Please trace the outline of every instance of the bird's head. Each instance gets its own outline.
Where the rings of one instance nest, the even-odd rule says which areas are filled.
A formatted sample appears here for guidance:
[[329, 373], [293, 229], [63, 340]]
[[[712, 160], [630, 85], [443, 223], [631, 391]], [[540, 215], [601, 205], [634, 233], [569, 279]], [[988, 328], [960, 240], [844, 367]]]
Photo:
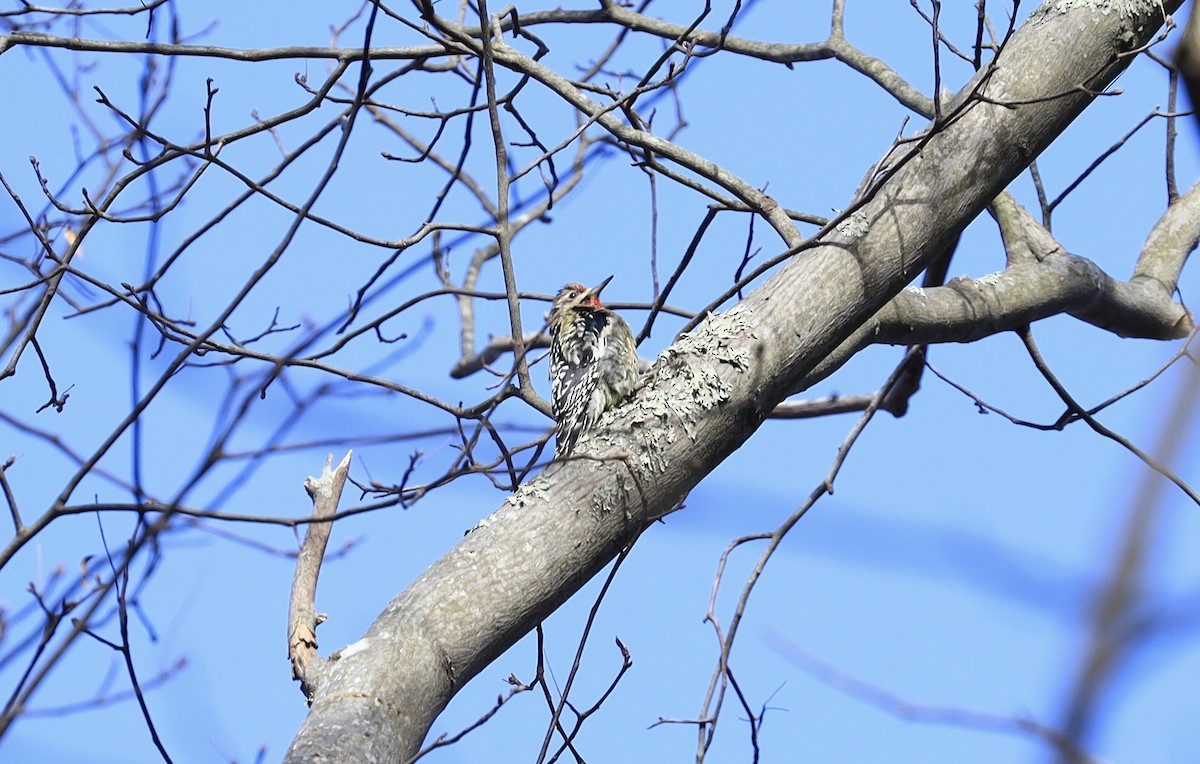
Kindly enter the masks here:
[[614, 277], [610, 276], [596, 286], [587, 289], [582, 284], [573, 282], [563, 286], [558, 293], [554, 301], [550, 312], [551, 316], [573, 308], [599, 309], [603, 307], [600, 297], [600, 293]]

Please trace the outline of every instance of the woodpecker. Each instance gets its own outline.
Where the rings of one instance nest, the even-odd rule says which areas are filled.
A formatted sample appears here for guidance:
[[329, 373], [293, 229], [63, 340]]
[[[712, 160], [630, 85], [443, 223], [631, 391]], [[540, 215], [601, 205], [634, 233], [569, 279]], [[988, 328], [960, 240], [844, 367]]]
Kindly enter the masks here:
[[639, 377], [639, 365], [633, 335], [626, 321], [601, 303], [598, 295], [611, 280], [611, 276], [590, 290], [577, 283], [568, 283], [558, 292], [549, 315], [549, 331], [551, 336], [550, 371], [553, 415], [556, 421], [556, 458], [569, 455], [584, 432], [592, 428], [604, 412], [621, 404], [633, 393]]

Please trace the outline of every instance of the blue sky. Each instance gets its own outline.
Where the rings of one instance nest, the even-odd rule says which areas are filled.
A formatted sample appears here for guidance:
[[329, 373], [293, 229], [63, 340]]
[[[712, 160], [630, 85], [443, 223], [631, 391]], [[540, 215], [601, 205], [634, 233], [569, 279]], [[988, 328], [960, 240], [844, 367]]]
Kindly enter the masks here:
[[[791, 533], [756, 590], [731, 661], [752, 703], [769, 707], [759, 738], [764, 761], [1012, 761], [1050, 758], [1047, 746], [1025, 736], [902, 718], [844, 689], [854, 679], [946, 721], [972, 713], [1056, 724], [1087, 637], [1089, 595], [1107, 577], [1143, 481], [1159, 482], [1134, 455], [1079, 425], [1057, 434], [1014, 427], [928, 374], [906, 418], [878, 417], [855, 447], [835, 487]], [[854, 419], [843, 416], [810, 421], [771, 421], [692, 493], [685, 509], [647, 531], [619, 572], [593, 629], [574, 699], [587, 706], [620, 666], [614, 637], [630, 648], [635, 666], [579, 739], [588, 761], [691, 760], [695, 728], [653, 722], [696, 715], [717, 655], [712, 628], [703, 622], [719, 556], [733, 537], [774, 529], [824, 477]], [[131, 637], [143, 678], [186, 658], [187, 666], [147, 696], [160, 734], [176, 761], [277, 760], [306, 712], [286, 659], [285, 622], [292, 561], [247, 544], [295, 549], [290, 529], [221, 525], [171, 534], [140, 599]], [[702, 63], [682, 85], [683, 144], [768, 190], [786, 206], [828, 216], [848, 202], [861, 178], [899, 131], [906, 112], [861, 76], [832, 61], [786, 68], [717, 56]], [[1200, 681], [1200, 648], [1195, 637], [1200, 509], [1167, 486], [1138, 605], [1165, 623], [1113, 680], [1088, 751], [1113, 762], [1181, 761], [1195, 754], [1194, 689]], [[464, 479], [432, 493], [410, 510], [388, 509], [338, 522], [330, 548], [354, 547], [324, 567], [316, 605], [331, 618], [319, 631], [323, 654], [357, 639], [390, 598], [505, 499], [484, 480]], [[649, 192], [644, 175], [618, 154], [516, 244], [518, 280], [530, 293], [618, 274], [606, 295], [621, 303], [651, 298]], [[5, 384], [0, 409], [89, 453], [128, 411], [130, 314], [112, 310], [70, 320], [60, 304], [38, 333], [60, 387], [74, 385], [65, 411], [35, 413], [47, 390], [32, 355]], [[1105, 163], [1057, 210], [1053, 230], [1064, 245], [1123, 279], [1163, 204], [1163, 124], [1155, 121]], [[229, 323], [243, 337], [262, 331], [277, 307], [283, 325], [335, 318], [382, 255], [308, 224], [278, 267]], [[379, 157], [405, 148], [364, 118], [317, 212], [383, 239], [409, 235], [443, 181], [439, 173]], [[45, 204], [26, 159], [33, 154], [57, 189], [74, 167], [73, 120], [39, 50], [15, 49], [0, 58], [6, 99], [38, 106], [6, 121], [0, 171], [33, 210]], [[263, 201], [238, 212], [191, 249], [158, 291], [169, 310], [205, 324], [283, 236], [291, 216]], [[199, 135], [206, 77], [220, 87], [213, 130], [226, 132], [303, 102], [295, 60], [251, 65], [196, 57], [182, 60], [158, 129], [182, 142]], [[145, 418], [145, 481], [153, 494], [174, 497], [190, 479], [226, 406], [227, 371], [192, 369], [175, 379]], [[71, 715], [24, 718], [0, 744], [7, 761], [158, 762], [136, 705], [126, 700]], [[1155, 372], [1180, 345], [1118, 338], [1064, 316], [1039, 323], [1034, 333], [1049, 364], [1079, 400], [1094, 405]], [[479, 400], [489, 379], [449, 380], [459, 330], [449, 301], [389, 321], [388, 331], [410, 335], [403, 345], [352, 344], [336, 361], [454, 400]], [[937, 370], [1020, 418], [1053, 422], [1063, 408], [1012, 334], [930, 350]], [[1125, 95], [1097, 101], [1039, 161], [1052, 196], [1167, 96], [1165, 72], [1143, 58], [1117, 82]], [[223, 466], [187, 492], [186, 503], [233, 513], [307, 515], [302, 477], [319, 472], [327, 448], [290, 450], [242, 476], [239, 461]], [[8, 613], [30, 606], [29, 583], [42, 587], [57, 567], [76, 575], [81, 559], [129, 536], [132, 517], [83, 515], [58, 520], [0, 572], [0, 602]], [[202, 41], [239, 48], [322, 43], [356, 5], [318, 13], [290, 12], [285, 4], [214, 3], [178, 9], [187, 33], [218, 22]], [[1165, 423], [1183, 418], [1190, 434], [1170, 464], [1184, 480], [1198, 484], [1195, 395], [1183, 395], [1191, 369], [1179, 363], [1147, 388], [1104, 413], [1103, 422], [1154, 455]], [[846, 35], [927, 93], [933, 88], [927, 30], [906, 3], [849, 3]], [[397, 395], [324, 398], [284, 440], [387, 435], [447, 422]], [[548, 719], [543, 700], [526, 692], [482, 728], [426, 761], [534, 760]], [[128, 684], [114, 652], [82, 639], [36, 694], [30, 710], [55, 709]], [[43, 442], [0, 424], [0, 457], [20, 455], [9, 476], [28, 519], [50, 503], [73, 468]], [[722, 216], [671, 302], [696, 309], [729, 283], [745, 245], [746, 218]], [[532, 679], [535, 644], [527, 637], [476, 678], [451, 704], [432, 731], [455, 733], [489, 709], [510, 675]], [[85, 243], [81, 266], [112, 282], [140, 280], [151, 232], [146, 226], [100, 226]], [[746, 13], [736, 33], [776, 41], [818, 40], [826, 33], [828, 2], [794, 9], [761, 2]], [[452, 438], [356, 447], [355, 477], [393, 483], [420, 446], [425, 480], [452, 454]], [[663, 274], [673, 268], [704, 214], [704, 203], [660, 179], [656, 241]], [[254, 406], [229, 448], [260, 447], [291, 410], [291, 399], [329, 380], [298, 370]], [[156, 232], [168, 252], [242, 189], [213, 170]], [[54, 53], [48, 56], [131, 107], [143, 59]], [[600, 582], [595, 580], [546, 622], [549, 667], [563, 683]], [[901, 356], [896, 348], [871, 348], [808, 394], [859, 393], [876, 389]], [[983, 217], [968, 229], [950, 272], [978, 277], [1004, 266], [994, 225]], [[393, 84], [384, 94], [410, 109], [457, 105], [464, 91], [426, 76]], [[333, 150], [329, 140], [281, 178], [277, 191], [296, 203], [306, 198]], [[748, 727], [731, 705], [721, 722], [710, 761], [749, 761]], [[539, 31], [552, 43], [551, 65], [583, 60], [597, 30]], [[272, 139], [263, 136], [222, 155], [254, 177], [279, 160]], [[716, 610], [724, 622], [759, 549], [735, 552]], [[436, 284], [427, 265], [381, 295], [370, 316]], [[82, 37], [140, 40], [145, 21], [84, 21]], [[570, 121], [552, 100], [530, 95], [530, 113], [556, 142]], [[1179, 183], [1185, 190], [1197, 176], [1194, 125], [1181, 124]], [[88, 479], [74, 501], [129, 499], [109, 481]], [[946, 7], [942, 23], [966, 46], [973, 9]], [[279, 136], [290, 147], [334, 115], [328, 106]], [[451, 196], [442, 219], [480, 220], [470, 198]], [[665, 319], [640, 351], [652, 359], [680, 326]], [[127, 476], [132, 448], [126, 437], [100, 465]], [[500, 307], [482, 306], [480, 336], [508, 331]], [[637, 42], [622, 63], [634, 69], [657, 56], [656, 42]], [[836, 668], [842, 688], [818, 679], [801, 654]], [[416, 36], [381, 22], [380, 44], [414, 44]], [[0, 666], [0, 687], [7, 696], [28, 657]], [[504, 421], [546, 426], [544, 417], [512, 404]], [[459, 275], [478, 240], [463, 239], [450, 254]], [[946, 57], [945, 87], [956, 89], [970, 72]], [[700, 5], [681, 1], [652, 6], [672, 19]], [[0, 201], [0, 230], [19, 226], [16, 207]], [[164, 369], [168, 353], [145, 361], [144, 381]], [[1185, 304], [1198, 286], [1193, 268], [1179, 282]], [[1019, 200], [1034, 203], [1027, 174], [1012, 186]], [[26, 276], [4, 262], [0, 285], [13, 286]], [[769, 255], [779, 248], [760, 223], [755, 239]], [[526, 328], [537, 325], [545, 304], [524, 306]], [[112, 116], [88, 101], [83, 110], [102, 125]], [[326, 64], [312, 60], [302, 73], [319, 82]], [[285, 334], [263, 342], [272, 351], [288, 347]], [[663, 99], [656, 126], [675, 118]], [[480, 287], [501, 286], [494, 266]]]

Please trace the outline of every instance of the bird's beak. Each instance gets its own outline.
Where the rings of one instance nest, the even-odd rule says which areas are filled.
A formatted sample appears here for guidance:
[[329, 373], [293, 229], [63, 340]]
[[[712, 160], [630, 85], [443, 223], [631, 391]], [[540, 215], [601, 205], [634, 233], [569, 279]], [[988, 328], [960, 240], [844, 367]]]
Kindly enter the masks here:
[[588, 290], [589, 297], [598, 297], [603, 289], [614, 279], [614, 275], [611, 275], [598, 285]]

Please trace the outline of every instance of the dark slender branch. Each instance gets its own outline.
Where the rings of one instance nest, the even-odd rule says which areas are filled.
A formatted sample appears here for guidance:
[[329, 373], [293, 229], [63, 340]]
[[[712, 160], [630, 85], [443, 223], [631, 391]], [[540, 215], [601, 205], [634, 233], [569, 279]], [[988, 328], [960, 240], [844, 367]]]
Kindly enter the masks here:
[[1200, 494], [1173, 471], [1147, 454], [1127, 439], [1101, 424], [1086, 410], [1077, 403], [1051, 371], [1039, 351], [1034, 341], [1030, 330], [1026, 327], [1019, 335], [1036, 367], [1043, 377], [1051, 386], [1067, 406], [1067, 414], [1082, 419], [1095, 431], [1119, 444], [1131, 452], [1152, 469], [1165, 477], [1173, 483], [1196, 504], [1200, 506]]

